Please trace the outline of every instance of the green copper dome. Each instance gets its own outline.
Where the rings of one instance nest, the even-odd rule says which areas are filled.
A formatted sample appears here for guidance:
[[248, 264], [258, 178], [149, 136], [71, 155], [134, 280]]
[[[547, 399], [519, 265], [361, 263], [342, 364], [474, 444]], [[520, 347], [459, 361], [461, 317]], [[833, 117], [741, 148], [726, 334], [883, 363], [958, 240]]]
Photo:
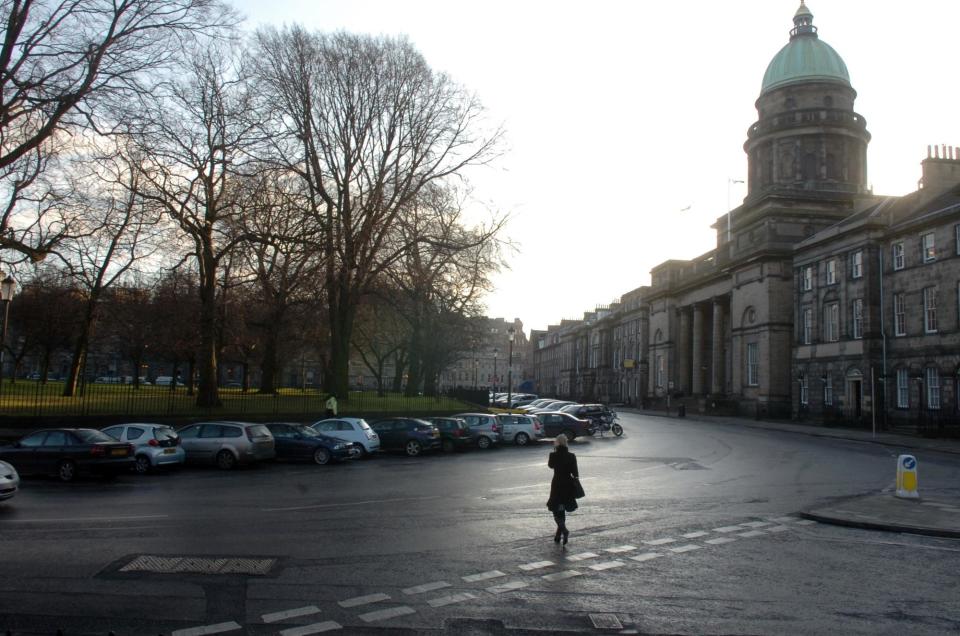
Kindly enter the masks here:
[[802, 1], [800, 7], [794, 17], [795, 26], [791, 33], [791, 40], [774, 57], [766, 69], [763, 80], [761, 94], [786, 85], [801, 81], [829, 81], [840, 82], [850, 86], [849, 76], [845, 63], [836, 51], [817, 36], [817, 29], [813, 25], [813, 15]]

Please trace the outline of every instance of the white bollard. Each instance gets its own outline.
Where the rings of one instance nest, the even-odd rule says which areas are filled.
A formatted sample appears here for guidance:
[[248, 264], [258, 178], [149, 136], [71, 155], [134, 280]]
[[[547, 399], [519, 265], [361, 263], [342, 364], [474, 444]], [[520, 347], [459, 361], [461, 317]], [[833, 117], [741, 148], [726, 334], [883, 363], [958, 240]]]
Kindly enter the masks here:
[[918, 487], [918, 480], [917, 461], [915, 457], [911, 455], [900, 455], [897, 460], [896, 493], [896, 497], [915, 499], [919, 498]]

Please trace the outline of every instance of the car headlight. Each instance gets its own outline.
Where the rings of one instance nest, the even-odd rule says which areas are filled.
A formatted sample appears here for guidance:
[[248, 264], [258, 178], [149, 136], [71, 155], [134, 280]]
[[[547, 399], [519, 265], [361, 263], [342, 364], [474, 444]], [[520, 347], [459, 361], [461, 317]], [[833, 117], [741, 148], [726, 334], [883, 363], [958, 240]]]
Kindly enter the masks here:
[[334, 450], [343, 450], [349, 448], [350, 445], [345, 443], [338, 443], [334, 445]]

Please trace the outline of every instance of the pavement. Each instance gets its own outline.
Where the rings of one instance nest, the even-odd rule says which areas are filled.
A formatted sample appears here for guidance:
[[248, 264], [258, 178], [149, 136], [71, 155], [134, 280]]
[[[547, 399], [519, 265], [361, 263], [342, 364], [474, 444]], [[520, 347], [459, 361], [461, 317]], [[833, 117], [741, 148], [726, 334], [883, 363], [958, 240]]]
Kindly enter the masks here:
[[[897, 497], [893, 490], [862, 494], [838, 499], [800, 511], [800, 516], [822, 523], [875, 530], [960, 539], [960, 491], [923, 491], [922, 473], [918, 491], [922, 495], [915, 499]], [[643, 410], [618, 407], [623, 412], [769, 430], [819, 437], [876, 444], [899, 449], [902, 454], [913, 454], [917, 451], [942, 453], [960, 456], [960, 439], [933, 439], [894, 433], [766, 420], [694, 414], [682, 418], [659, 411]]]

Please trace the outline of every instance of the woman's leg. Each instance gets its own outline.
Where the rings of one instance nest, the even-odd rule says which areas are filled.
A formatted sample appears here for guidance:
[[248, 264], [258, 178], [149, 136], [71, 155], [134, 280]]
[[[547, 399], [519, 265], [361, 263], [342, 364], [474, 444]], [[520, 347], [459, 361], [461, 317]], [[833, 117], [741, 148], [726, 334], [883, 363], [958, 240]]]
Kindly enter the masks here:
[[565, 526], [565, 508], [561, 505], [559, 505], [554, 509], [553, 514], [557, 527], [554, 541], [559, 543]]

